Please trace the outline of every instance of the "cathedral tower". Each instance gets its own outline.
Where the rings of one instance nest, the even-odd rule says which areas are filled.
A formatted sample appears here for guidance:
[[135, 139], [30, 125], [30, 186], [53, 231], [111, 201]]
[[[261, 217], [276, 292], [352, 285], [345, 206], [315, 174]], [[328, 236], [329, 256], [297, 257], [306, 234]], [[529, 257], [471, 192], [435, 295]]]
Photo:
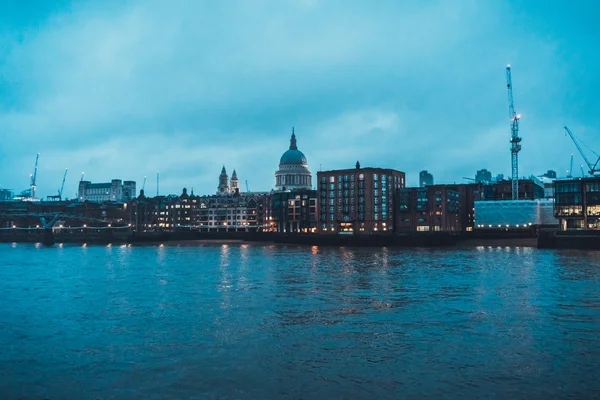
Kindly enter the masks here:
[[231, 185], [230, 190], [233, 194], [234, 193], [239, 189], [239, 183], [236, 171], [234, 168], [231, 179]]
[[228, 180], [229, 182], [228, 176], [226, 172], [225, 166], [223, 166], [221, 173], [219, 177], [219, 184], [217, 192], [217, 194], [224, 195], [229, 194], [230, 190]]

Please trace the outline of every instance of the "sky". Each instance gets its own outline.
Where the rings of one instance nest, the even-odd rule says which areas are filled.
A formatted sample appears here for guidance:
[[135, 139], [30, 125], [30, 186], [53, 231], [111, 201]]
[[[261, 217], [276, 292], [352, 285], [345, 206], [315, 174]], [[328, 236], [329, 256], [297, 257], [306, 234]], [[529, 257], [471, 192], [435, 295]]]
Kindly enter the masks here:
[[179, 194], [185, 186], [198, 194], [215, 193], [221, 168], [236, 169], [242, 187], [255, 191], [271, 190], [281, 154], [288, 148], [292, 126], [313, 174], [314, 185], [317, 171], [353, 167], [358, 159], [362, 166], [393, 168], [406, 172], [408, 186], [417, 185], [419, 171], [425, 169], [434, 175], [436, 183], [463, 182], [481, 168], [510, 175], [510, 131], [505, 69], [511, 63], [515, 106], [521, 117], [522, 150], [519, 154], [520, 176], [540, 175], [550, 168], [564, 176], [573, 152], [577, 168], [583, 161], [562, 128], [566, 125], [581, 139], [600, 154], [600, 27], [594, 17], [600, 14], [600, 5], [593, 1], [526, 1], [432, 0], [428, 1], [258, 0], [237, 1], [167, 0], [27, 1], [3, 0], [0, 9], [0, 186], [18, 192], [27, 188], [38, 151], [40, 155], [37, 178], [38, 196], [54, 195], [59, 189], [65, 168], [69, 169], [63, 195], [74, 198], [83, 170], [87, 181], [104, 182], [114, 179], [136, 180], [139, 188], [147, 175], [146, 192], [156, 192], [156, 171], [160, 171], [160, 194]]

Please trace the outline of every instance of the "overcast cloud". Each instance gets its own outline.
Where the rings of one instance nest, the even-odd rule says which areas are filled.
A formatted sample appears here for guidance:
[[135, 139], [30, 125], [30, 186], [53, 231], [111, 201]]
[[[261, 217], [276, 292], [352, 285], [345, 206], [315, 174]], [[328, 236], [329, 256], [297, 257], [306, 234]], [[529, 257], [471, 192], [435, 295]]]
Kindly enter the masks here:
[[[516, 109], [522, 114], [520, 175], [540, 174], [551, 168], [563, 174], [575, 149], [561, 128], [566, 124], [592, 148], [600, 152], [600, 61], [597, 48], [600, 37], [596, 17], [600, 10], [594, 1], [570, 1], [568, 9], [559, 1], [412, 1], [260, 0], [211, 2], [196, 0], [152, 1], [69, 1], [3, 1], [0, 7], [0, 187], [26, 190], [37, 152], [41, 152], [37, 192], [43, 196], [57, 192], [65, 168], [69, 168], [65, 195], [74, 196], [82, 170], [88, 180], [133, 179], [140, 189], [144, 176], [148, 176], [147, 191], [154, 193], [156, 170], [161, 172], [161, 193], [180, 193], [184, 186], [202, 194], [215, 192], [223, 163], [253, 190], [271, 190], [280, 156], [288, 147], [292, 125], [314, 176], [319, 169], [351, 168], [358, 159], [363, 166], [392, 167], [406, 172], [408, 184], [416, 185], [418, 172], [425, 168], [434, 174], [436, 182], [459, 182], [481, 168], [508, 175], [510, 170], [508, 106], [504, 70], [507, 63], [512, 65]], [[584, 162], [576, 153], [576, 164]]]

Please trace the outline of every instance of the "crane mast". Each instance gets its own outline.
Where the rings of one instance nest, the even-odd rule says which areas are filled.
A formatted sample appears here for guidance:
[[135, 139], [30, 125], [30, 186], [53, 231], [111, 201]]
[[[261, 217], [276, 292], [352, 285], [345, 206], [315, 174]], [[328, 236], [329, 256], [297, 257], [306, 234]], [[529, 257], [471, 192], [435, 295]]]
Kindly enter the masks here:
[[62, 200], [62, 195], [64, 188], [64, 186], [68, 170], [68, 168], [66, 168], [64, 173], [62, 182], [60, 190], [58, 194], [59, 196], [59, 200]]
[[30, 187], [31, 197], [35, 199], [37, 171], [38, 167], [38, 162], [40, 153], [37, 153], [36, 158], [34, 170], [33, 174], [30, 177]]
[[518, 153], [521, 149], [521, 145], [520, 143], [522, 139], [519, 136], [519, 122], [520, 116], [516, 113], [514, 105], [512, 86], [511, 68], [509, 64], [506, 68], [506, 76], [509, 105], [509, 113], [511, 132], [511, 137], [510, 141], [511, 145], [512, 179], [512, 200], [518, 200]]
[[572, 153], [571, 155], [570, 162], [570, 166], [567, 172], [567, 178], [572, 178], [573, 160], [574, 155]]

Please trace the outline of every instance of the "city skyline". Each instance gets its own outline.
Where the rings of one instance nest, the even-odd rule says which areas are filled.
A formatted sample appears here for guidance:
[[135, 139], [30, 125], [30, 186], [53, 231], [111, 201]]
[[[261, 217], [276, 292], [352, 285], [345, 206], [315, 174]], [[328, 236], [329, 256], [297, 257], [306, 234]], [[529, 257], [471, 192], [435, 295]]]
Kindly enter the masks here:
[[65, 167], [69, 169], [64, 195], [74, 197], [82, 170], [92, 182], [106, 182], [114, 178], [136, 181], [140, 190], [145, 175], [147, 192], [154, 194], [156, 170], [161, 172], [161, 194], [180, 193], [183, 186], [206, 195], [215, 191], [221, 166], [237, 170], [243, 190], [247, 179], [251, 191], [271, 190], [280, 155], [287, 148], [291, 127], [295, 125], [299, 148], [305, 153], [314, 179], [319, 169], [351, 168], [358, 159], [365, 166], [392, 168], [406, 172], [408, 186], [417, 186], [419, 170], [428, 169], [438, 182], [458, 182], [482, 168], [509, 176], [510, 168], [508, 108], [504, 70], [507, 63], [512, 64], [515, 104], [521, 118], [520, 175], [539, 175], [551, 168], [563, 176], [573, 152], [576, 166], [582, 163], [572, 142], [563, 134], [562, 125], [567, 125], [596, 151], [600, 78], [595, 75], [599, 62], [594, 48], [593, 2], [578, 2], [590, 12], [552, 2], [531, 1], [521, 8], [511, 1], [494, 3], [436, 1], [429, 3], [355, 3], [304, 1], [240, 3], [236, 8], [182, 1], [175, 7], [162, 2], [91, 2], [81, 5], [58, 1], [26, 5], [0, 5], [0, 47], [6, 50], [0, 60], [0, 127], [6, 140], [0, 148], [0, 186], [19, 192], [27, 188], [37, 152], [41, 153], [37, 184], [40, 197], [57, 193]]

